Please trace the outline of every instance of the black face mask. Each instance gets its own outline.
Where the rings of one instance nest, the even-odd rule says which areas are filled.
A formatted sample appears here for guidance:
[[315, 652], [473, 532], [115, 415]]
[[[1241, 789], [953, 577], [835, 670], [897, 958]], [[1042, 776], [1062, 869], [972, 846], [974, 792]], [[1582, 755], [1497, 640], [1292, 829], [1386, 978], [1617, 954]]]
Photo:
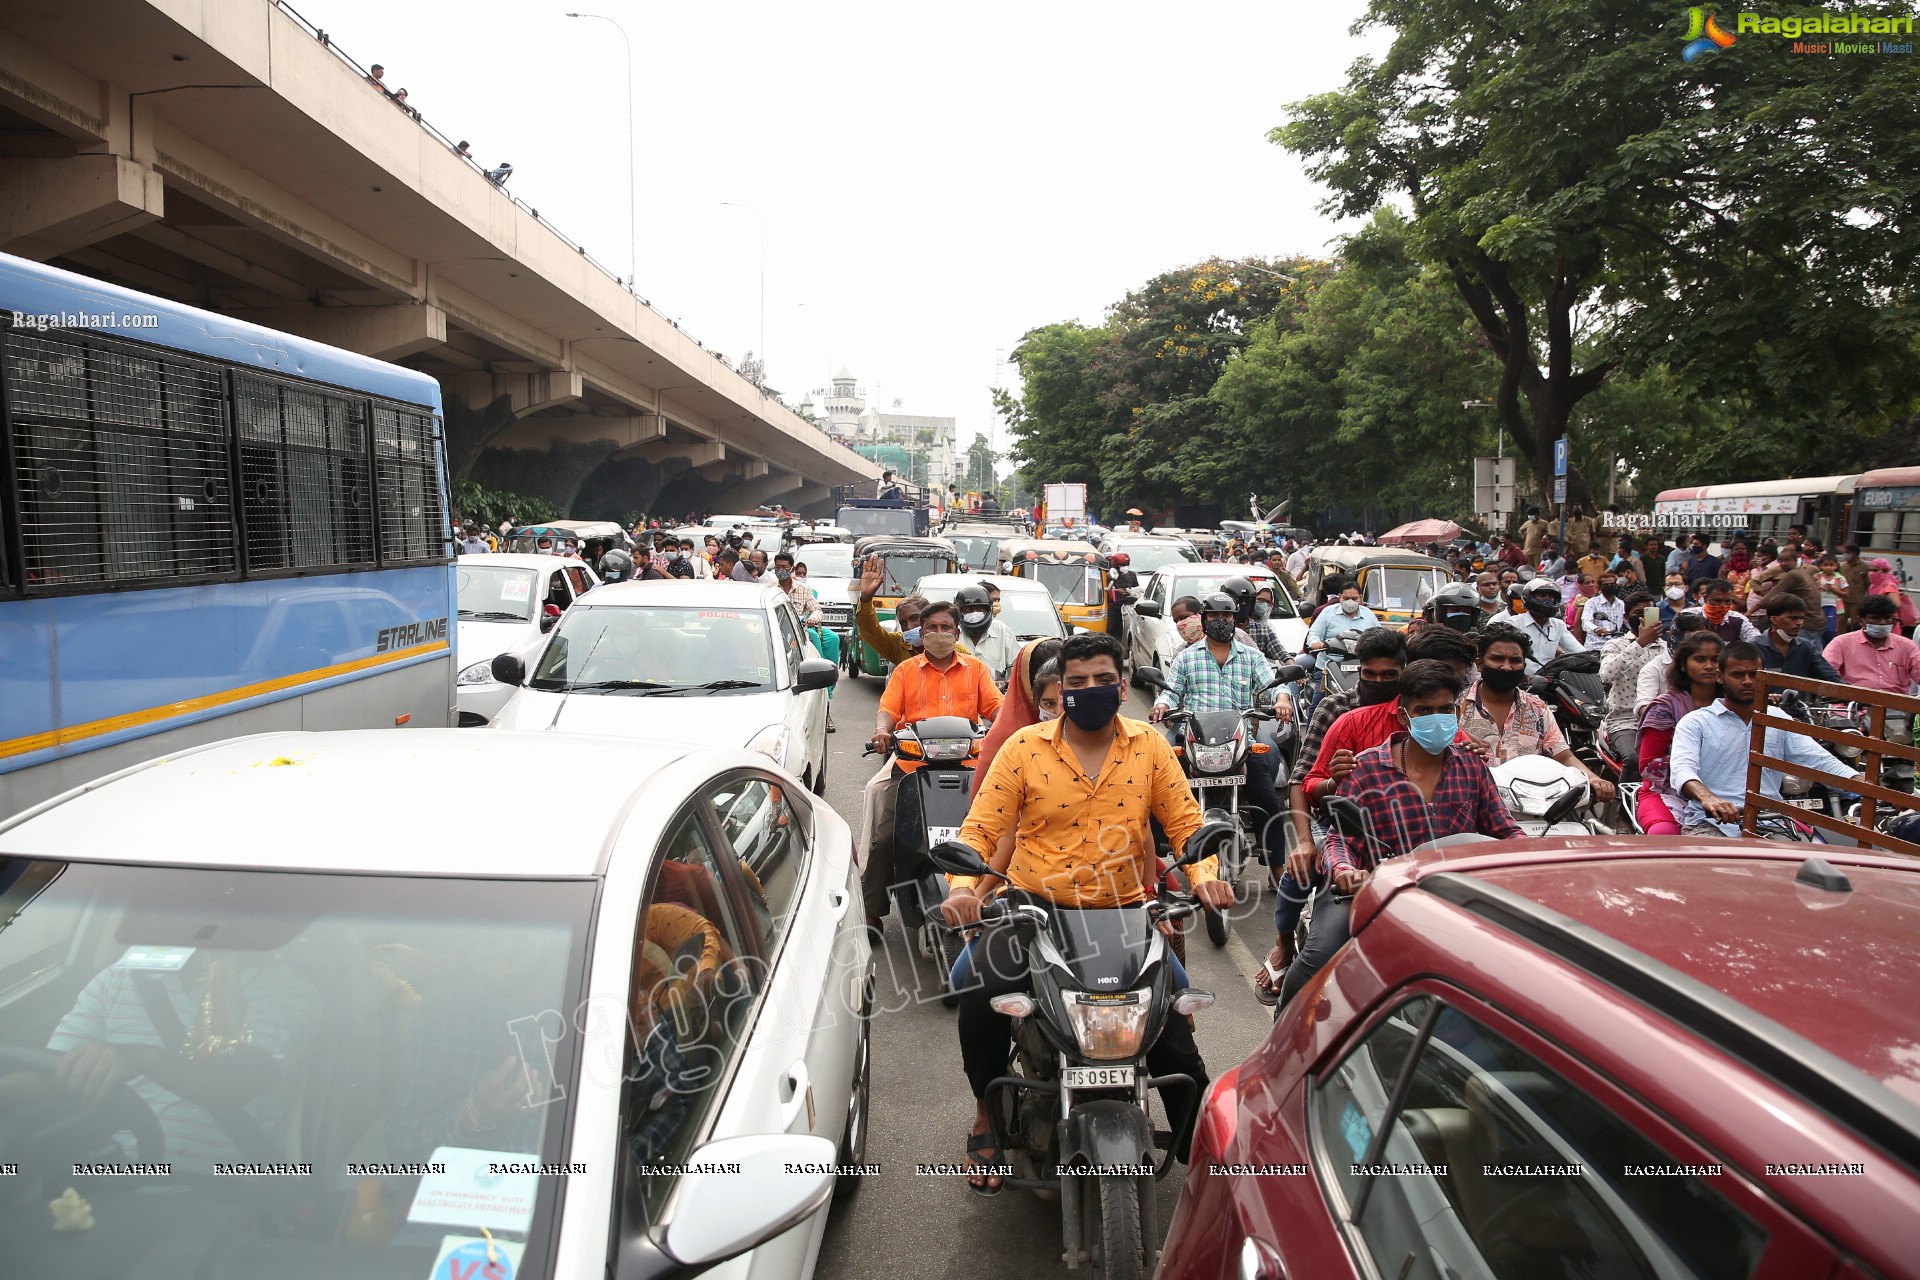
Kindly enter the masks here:
[[1529, 614], [1535, 618], [1544, 621], [1552, 617], [1557, 611], [1560, 606], [1556, 603], [1543, 603], [1529, 599], [1525, 605]]
[[1356, 703], [1360, 706], [1372, 706], [1390, 701], [1398, 696], [1399, 682], [1397, 678], [1390, 681], [1360, 680], [1356, 687]]
[[1207, 638], [1216, 642], [1225, 643], [1234, 639], [1236, 628], [1235, 619], [1219, 617], [1212, 617], [1203, 620], [1203, 632]]
[[1525, 679], [1525, 670], [1504, 668], [1499, 669], [1483, 668], [1481, 674], [1481, 682], [1487, 687], [1498, 693], [1506, 693], [1518, 689]]

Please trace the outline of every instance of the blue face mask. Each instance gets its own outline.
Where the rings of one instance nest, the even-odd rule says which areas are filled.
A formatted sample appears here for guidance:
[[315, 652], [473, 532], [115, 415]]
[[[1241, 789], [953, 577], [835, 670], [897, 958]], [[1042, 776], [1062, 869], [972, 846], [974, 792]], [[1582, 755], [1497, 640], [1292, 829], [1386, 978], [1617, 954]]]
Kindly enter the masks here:
[[917, 626], [901, 633], [902, 640], [910, 646], [917, 647], [921, 645], [921, 628]]
[[1090, 733], [1105, 728], [1117, 715], [1121, 702], [1122, 686], [1117, 683], [1108, 685], [1097, 685], [1062, 692], [1063, 713], [1077, 727]]
[[1441, 754], [1453, 741], [1458, 731], [1458, 717], [1453, 711], [1409, 718], [1408, 728], [1411, 737], [1423, 750], [1432, 755]]

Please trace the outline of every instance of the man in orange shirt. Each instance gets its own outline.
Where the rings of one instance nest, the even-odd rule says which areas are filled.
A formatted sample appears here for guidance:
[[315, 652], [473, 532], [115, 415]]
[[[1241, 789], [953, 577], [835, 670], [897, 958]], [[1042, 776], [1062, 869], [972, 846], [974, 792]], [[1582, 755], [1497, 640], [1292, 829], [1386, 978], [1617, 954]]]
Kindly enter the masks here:
[[[919, 617], [921, 652], [897, 664], [882, 695], [871, 745], [879, 753], [891, 748], [894, 729], [935, 716], [958, 716], [973, 721], [992, 721], [1003, 699], [985, 662], [958, 651], [960, 622], [957, 606], [947, 600], [928, 604]], [[913, 791], [897, 792], [892, 840], [872, 838], [862, 870], [863, 897], [869, 929], [877, 932], [890, 908], [894, 854], [902, 830], [922, 821], [918, 803], [904, 801]], [[896, 760], [889, 776], [897, 790], [898, 780], [921, 766], [921, 760]]]

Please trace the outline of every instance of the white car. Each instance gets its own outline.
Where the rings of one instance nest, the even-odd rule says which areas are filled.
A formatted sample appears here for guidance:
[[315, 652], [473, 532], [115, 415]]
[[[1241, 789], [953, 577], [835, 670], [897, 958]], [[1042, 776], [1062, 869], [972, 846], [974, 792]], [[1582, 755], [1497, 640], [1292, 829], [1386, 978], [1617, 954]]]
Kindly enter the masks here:
[[809, 645], [783, 592], [771, 586], [727, 581], [656, 580], [608, 584], [570, 608], [530, 660], [515, 652], [501, 654], [491, 669], [513, 691], [492, 722], [496, 729], [547, 730], [650, 738], [709, 746], [745, 747], [761, 753], [823, 795], [828, 761], [825, 738], [828, 695], [838, 670]]
[[1184, 563], [1198, 563], [1201, 558], [1193, 543], [1184, 537], [1160, 533], [1136, 533], [1120, 530], [1102, 539], [1097, 548], [1104, 555], [1110, 556], [1117, 552], [1124, 553], [1129, 557], [1129, 567], [1144, 584], [1149, 575], [1162, 567]]
[[1173, 602], [1187, 595], [1203, 599], [1233, 577], [1246, 577], [1257, 589], [1269, 585], [1275, 590], [1275, 605], [1269, 620], [1282, 645], [1290, 653], [1298, 654], [1304, 646], [1309, 623], [1290, 583], [1277, 577], [1264, 565], [1231, 564], [1216, 562], [1168, 564], [1143, 580], [1133, 612], [1134, 621], [1129, 638], [1129, 660], [1135, 667], [1151, 665], [1165, 671], [1168, 663], [1182, 645], [1169, 615]]
[[459, 726], [485, 726], [506, 702], [514, 689], [495, 680], [490, 672], [492, 659], [502, 653], [534, 646], [559, 618], [544, 607], [551, 602], [561, 613], [579, 596], [601, 584], [593, 569], [576, 558], [531, 554], [506, 553], [459, 555], [456, 566], [458, 611], [454, 657], [460, 668], [455, 689]]
[[[860, 1165], [866, 1147], [871, 966], [847, 824], [756, 753], [657, 742], [425, 729], [262, 734], [175, 753], [52, 800], [1, 825], [0, 1131], [9, 1135], [0, 1204], [10, 1275], [66, 1280], [145, 1274], [144, 1258], [182, 1276], [263, 1276], [297, 1253], [305, 1270], [342, 1275], [689, 1276], [732, 1256], [728, 1275], [786, 1279], [810, 1276], [839, 1166]], [[537, 803], [493, 785], [505, 766], [570, 780]]]

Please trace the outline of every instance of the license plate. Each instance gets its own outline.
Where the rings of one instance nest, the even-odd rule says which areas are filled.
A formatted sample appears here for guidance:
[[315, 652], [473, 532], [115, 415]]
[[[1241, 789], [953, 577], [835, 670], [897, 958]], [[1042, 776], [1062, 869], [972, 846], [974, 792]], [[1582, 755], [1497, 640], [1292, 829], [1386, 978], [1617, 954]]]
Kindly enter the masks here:
[[1135, 1069], [1131, 1066], [1115, 1066], [1111, 1067], [1067, 1067], [1062, 1069], [1062, 1084], [1066, 1087], [1076, 1089], [1131, 1088], [1135, 1081]]
[[1224, 787], [1237, 787], [1245, 784], [1248, 775], [1243, 771], [1237, 774], [1227, 775], [1209, 775], [1202, 777], [1198, 777], [1193, 780], [1193, 786], [1197, 788]]
[[1825, 809], [1825, 801], [1810, 797], [1790, 798], [1790, 803], [1803, 809], [1821, 811]]
[[956, 841], [960, 831], [960, 827], [936, 826], [928, 827], [928, 839], [930, 847], [946, 841]]

